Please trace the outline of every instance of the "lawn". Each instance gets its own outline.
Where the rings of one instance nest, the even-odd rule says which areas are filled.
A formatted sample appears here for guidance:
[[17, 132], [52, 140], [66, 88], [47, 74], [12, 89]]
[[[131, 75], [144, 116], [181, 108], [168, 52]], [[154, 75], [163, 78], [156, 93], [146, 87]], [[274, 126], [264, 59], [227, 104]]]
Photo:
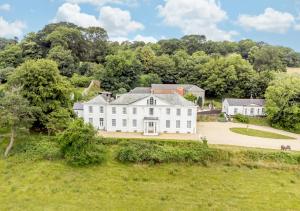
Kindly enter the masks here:
[[195, 165], [175, 164], [149, 165], [128, 165], [111, 162], [98, 167], [80, 168], [72, 168], [60, 161], [17, 162], [0, 160], [0, 210], [243, 210], [279, 210], [288, 209], [293, 210], [300, 209], [300, 191], [299, 187], [300, 179], [299, 171], [287, 170], [250, 169], [246, 167], [215, 166], [205, 167]]
[[276, 133], [265, 131], [253, 129], [247, 128], [230, 128], [230, 132], [231, 130], [232, 132], [244, 135], [251, 136], [266, 138], [279, 139], [295, 139], [295, 138], [283, 135]]

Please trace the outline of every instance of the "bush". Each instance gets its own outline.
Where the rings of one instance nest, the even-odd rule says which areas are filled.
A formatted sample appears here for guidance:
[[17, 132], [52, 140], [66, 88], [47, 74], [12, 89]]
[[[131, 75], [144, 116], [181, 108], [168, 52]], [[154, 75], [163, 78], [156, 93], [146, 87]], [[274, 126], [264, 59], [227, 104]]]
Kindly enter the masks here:
[[63, 156], [69, 164], [76, 166], [83, 166], [102, 163], [106, 157], [106, 149], [104, 145], [100, 144], [96, 137], [96, 132], [92, 125], [88, 124], [84, 124], [83, 119], [77, 119], [71, 123], [69, 127], [57, 138], [61, 146], [61, 151]]
[[76, 87], [88, 87], [90, 82], [92, 79], [91, 77], [83, 76], [79, 75], [76, 73], [75, 72], [70, 80], [72, 85], [74, 85]]
[[117, 160], [123, 162], [140, 163], [144, 162], [149, 163], [158, 163], [181, 162], [187, 162], [200, 163], [205, 165], [209, 162], [228, 161], [230, 157], [229, 153], [221, 150], [208, 148], [205, 144], [197, 143], [191, 143], [185, 146], [178, 143], [175, 145], [165, 144], [160, 144], [152, 142], [132, 142], [130, 143], [123, 143], [119, 150], [117, 154]]
[[250, 120], [249, 121], [249, 117], [246, 116], [241, 114], [237, 114], [237, 116], [236, 114], [234, 118], [239, 122], [243, 123], [247, 123], [248, 124]]
[[[23, 160], [29, 160], [33, 161], [40, 160], [53, 160], [60, 159], [61, 157], [59, 146], [56, 141], [55, 141], [48, 137], [39, 135], [32, 135], [31, 133], [31, 136], [26, 136], [25, 138], [28, 139], [17, 144], [16, 144], [12, 151], [12, 154], [15, 158]], [[20, 139], [25, 139], [23, 138], [25, 137], [20, 137]], [[13, 155], [18, 155], [16, 156]]]

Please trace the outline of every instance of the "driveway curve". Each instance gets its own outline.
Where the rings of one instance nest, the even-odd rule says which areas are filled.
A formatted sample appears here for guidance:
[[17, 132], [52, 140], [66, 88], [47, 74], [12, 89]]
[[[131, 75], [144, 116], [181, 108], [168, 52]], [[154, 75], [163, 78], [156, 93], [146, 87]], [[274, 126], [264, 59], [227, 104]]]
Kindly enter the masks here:
[[217, 122], [199, 122], [198, 125], [198, 130], [199, 136], [206, 136], [209, 144], [227, 145], [231, 145], [238, 146], [259, 148], [276, 149], [280, 149], [282, 145], [290, 145], [292, 150], [300, 151], [300, 135], [268, 127], [251, 125], [250, 124], [248, 128], [272, 132], [296, 138], [294, 140], [284, 139], [274, 139], [255, 137], [244, 135], [238, 134], [230, 131], [230, 128], [237, 127], [242, 127], [246, 128], [247, 126], [246, 124], [234, 123], [229, 122], [225, 123]]

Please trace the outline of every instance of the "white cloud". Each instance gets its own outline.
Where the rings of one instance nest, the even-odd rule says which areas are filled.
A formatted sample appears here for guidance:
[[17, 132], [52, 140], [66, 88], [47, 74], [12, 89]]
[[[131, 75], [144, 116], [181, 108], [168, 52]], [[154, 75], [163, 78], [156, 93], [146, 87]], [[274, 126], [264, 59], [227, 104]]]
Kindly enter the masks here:
[[137, 1], [135, 0], [67, 0], [67, 2], [78, 4], [82, 4], [85, 3], [94, 5], [101, 6], [108, 4], [136, 4]]
[[21, 36], [23, 34], [23, 30], [26, 28], [26, 24], [24, 22], [16, 20], [17, 21], [10, 22], [6, 21], [3, 17], [0, 17], [0, 37], [6, 37]]
[[129, 11], [118, 9], [120, 8], [114, 8], [109, 6], [105, 6], [100, 8], [100, 13], [98, 18], [92, 15], [81, 12], [80, 6], [76, 4], [66, 3], [61, 5], [58, 10], [56, 16], [52, 22], [57, 22], [64, 21], [73, 23], [83, 27], [98, 26], [102, 27], [107, 30], [110, 36], [127, 36], [130, 32], [134, 32], [134, 31], [143, 29], [144, 27], [142, 24], [133, 20], [132, 19]]
[[0, 11], [10, 11], [11, 7], [11, 5], [6, 3], [7, 4], [1, 4], [0, 7]]
[[84, 27], [95, 26], [100, 26], [99, 20], [95, 17], [95, 16], [84, 13], [81, 12], [81, 8], [76, 4], [65, 3], [59, 7], [55, 17], [53, 21], [56, 22], [64, 21], [73, 23], [80, 26]]
[[139, 35], [135, 36], [134, 41], [142, 41], [146, 43], [156, 43], [157, 41], [157, 39], [151, 36], [145, 36], [138, 34]]
[[240, 15], [238, 20], [239, 24], [248, 29], [254, 29], [258, 31], [272, 32], [275, 33], [284, 33], [288, 31], [293, 25], [295, 21], [295, 19], [293, 15], [289, 13], [277, 11], [271, 8], [266, 8], [263, 14], [257, 15], [258, 16], [244, 15]]
[[300, 24], [296, 24], [294, 27], [295, 30], [300, 31]]
[[105, 28], [109, 33], [112, 36], [117, 36], [115, 35], [122, 36], [126, 36], [128, 33], [133, 32], [137, 30], [141, 30], [145, 28], [144, 27], [141, 23], [131, 20], [131, 16], [129, 11], [125, 11], [118, 8], [114, 8], [107, 6], [100, 8], [100, 13], [99, 20], [101, 24], [101, 26]]
[[137, 35], [132, 39], [127, 38], [129, 37], [121, 37], [123, 36], [115, 37], [111, 37], [110, 40], [113, 41], [121, 43], [127, 41], [131, 42], [138, 41], [142, 41], [146, 43], [156, 43], [157, 41], [157, 39], [151, 36], [144, 36], [139, 34]]
[[237, 33], [232, 31], [228, 32], [223, 30], [219, 28], [217, 24], [228, 19], [226, 12], [222, 10], [220, 5], [214, 0], [166, 0], [165, 5], [159, 5], [158, 8], [160, 16], [164, 18], [164, 23], [170, 26], [179, 27], [184, 34], [197, 34], [206, 35], [207, 39], [218, 40], [231, 40], [233, 35]]

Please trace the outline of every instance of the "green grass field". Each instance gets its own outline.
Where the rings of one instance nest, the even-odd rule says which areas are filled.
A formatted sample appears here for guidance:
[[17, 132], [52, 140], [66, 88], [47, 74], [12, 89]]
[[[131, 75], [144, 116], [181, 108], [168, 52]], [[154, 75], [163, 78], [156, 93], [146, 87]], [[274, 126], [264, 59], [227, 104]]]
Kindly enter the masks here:
[[205, 167], [194, 165], [177, 164], [149, 165], [127, 165], [116, 163], [107, 163], [101, 166], [85, 168], [72, 168], [61, 162], [45, 161], [20, 163], [0, 160], [0, 210], [281, 210], [285, 209], [295, 210], [300, 209], [299, 196], [300, 173], [292, 170], [287, 171], [262, 169], [252, 169], [245, 167], [211, 166]]
[[244, 135], [251, 136], [266, 138], [279, 139], [295, 139], [295, 138], [283, 135], [276, 133], [274, 133], [266, 131], [259, 130], [247, 128], [230, 128], [230, 132], [231, 130], [232, 132]]

